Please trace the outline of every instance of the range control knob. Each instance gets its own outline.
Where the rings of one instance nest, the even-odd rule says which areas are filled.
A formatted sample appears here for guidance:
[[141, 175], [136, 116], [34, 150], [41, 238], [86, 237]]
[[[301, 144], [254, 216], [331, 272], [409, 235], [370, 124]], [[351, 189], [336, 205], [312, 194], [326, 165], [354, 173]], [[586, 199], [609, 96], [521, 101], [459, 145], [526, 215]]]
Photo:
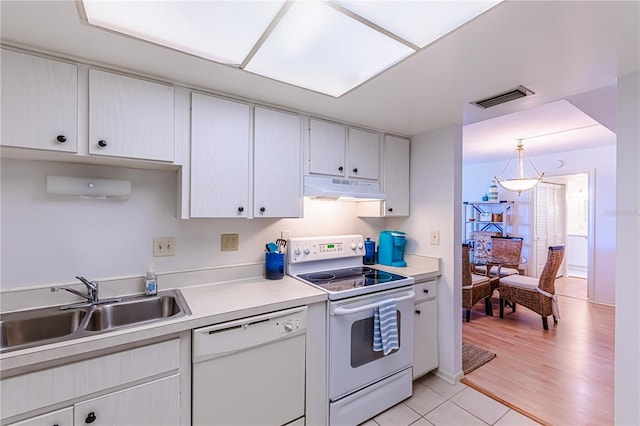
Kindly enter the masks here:
[[297, 245], [294, 251], [294, 252], [296, 255], [300, 255], [302, 252], [299, 246], [298, 247]]
[[309, 247], [304, 247], [304, 250], [303, 250], [305, 254], [310, 254], [310, 250]]
[[293, 331], [293, 324], [290, 322], [286, 322], [284, 325], [284, 329], [286, 332], [290, 332]]
[[363, 244], [362, 242], [358, 242], [357, 244], [357, 248], [361, 250], [362, 248], [363, 250]]
[[350, 246], [352, 250], [354, 250], [355, 252], [356, 248], [356, 243], [354, 242], [352, 242]]

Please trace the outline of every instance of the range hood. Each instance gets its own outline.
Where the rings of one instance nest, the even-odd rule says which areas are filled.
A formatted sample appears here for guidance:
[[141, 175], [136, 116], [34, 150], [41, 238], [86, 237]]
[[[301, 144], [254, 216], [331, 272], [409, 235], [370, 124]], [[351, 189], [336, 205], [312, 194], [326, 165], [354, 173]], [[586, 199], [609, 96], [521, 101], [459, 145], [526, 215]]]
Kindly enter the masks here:
[[361, 181], [344, 178], [317, 176], [304, 176], [304, 197], [351, 201], [359, 201], [382, 200], [386, 198], [384, 193], [380, 192], [380, 184], [377, 182], [371, 182]]

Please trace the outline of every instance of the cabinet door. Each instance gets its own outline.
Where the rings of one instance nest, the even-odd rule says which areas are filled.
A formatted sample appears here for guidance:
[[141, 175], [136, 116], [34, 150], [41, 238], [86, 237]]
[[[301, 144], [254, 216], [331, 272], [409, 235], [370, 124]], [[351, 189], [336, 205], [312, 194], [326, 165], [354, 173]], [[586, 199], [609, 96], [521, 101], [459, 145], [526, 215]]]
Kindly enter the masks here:
[[417, 378], [438, 367], [439, 363], [438, 358], [438, 330], [437, 307], [437, 299], [433, 297], [415, 304], [414, 339], [414, 348], [413, 379]]
[[35, 417], [30, 418], [19, 422], [10, 424], [9, 426], [55, 426], [53, 425], [62, 426], [73, 426], [74, 419], [73, 412], [73, 407], [68, 407], [63, 409], [48, 413]]
[[379, 176], [379, 139], [378, 134], [353, 128], [349, 128], [348, 149], [349, 157], [348, 176], [352, 177], [378, 180]]
[[2, 49], [0, 61], [1, 65], [1, 145], [57, 151], [77, 152], [77, 66], [8, 50]]
[[310, 119], [309, 161], [309, 172], [313, 174], [318, 174], [338, 176], [344, 177], [346, 165], [345, 161], [346, 151], [346, 129], [344, 126], [314, 119]]
[[254, 217], [302, 217], [302, 164], [301, 135], [301, 121], [298, 115], [291, 114], [264, 108], [255, 107], [254, 134]]
[[174, 88], [169, 86], [92, 69], [89, 72], [89, 153], [99, 155], [163, 161], [174, 162]]
[[409, 185], [410, 149], [410, 140], [386, 135], [384, 141], [383, 174], [383, 190], [386, 196], [384, 203], [384, 216], [409, 216]]
[[180, 424], [180, 384], [179, 375], [174, 375], [90, 400], [74, 405], [74, 422], [76, 426], [87, 424], [94, 426], [105, 425], [134, 425], [138, 426], [175, 425]]
[[249, 105], [211, 96], [192, 93], [191, 152], [191, 217], [247, 217], [249, 206], [249, 174], [250, 110]]

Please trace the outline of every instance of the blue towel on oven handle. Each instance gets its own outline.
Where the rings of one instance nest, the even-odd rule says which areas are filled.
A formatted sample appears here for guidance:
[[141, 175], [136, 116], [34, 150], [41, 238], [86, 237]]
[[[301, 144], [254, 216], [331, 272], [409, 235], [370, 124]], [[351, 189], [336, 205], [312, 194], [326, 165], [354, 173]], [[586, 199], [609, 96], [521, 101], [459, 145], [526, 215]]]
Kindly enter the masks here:
[[373, 351], [382, 351], [385, 356], [395, 349], [399, 349], [398, 324], [397, 325], [396, 303], [394, 299], [381, 301], [374, 310], [374, 324]]

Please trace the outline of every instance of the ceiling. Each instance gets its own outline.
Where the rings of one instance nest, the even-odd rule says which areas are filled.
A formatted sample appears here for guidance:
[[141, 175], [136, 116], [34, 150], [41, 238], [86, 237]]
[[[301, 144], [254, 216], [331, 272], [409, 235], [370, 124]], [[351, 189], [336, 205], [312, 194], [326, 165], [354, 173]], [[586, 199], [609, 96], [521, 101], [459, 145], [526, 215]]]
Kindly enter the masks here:
[[[411, 136], [451, 124], [464, 124], [465, 156], [480, 162], [514, 150], [516, 139], [587, 126], [579, 132], [565, 132], [563, 138], [538, 144], [539, 154], [545, 153], [544, 149], [563, 151], [600, 143], [612, 143], [612, 132], [615, 128], [615, 82], [617, 76], [640, 71], [640, 1], [511, 1], [507, 0], [352, 91], [337, 99], [145, 42], [81, 24], [74, 1], [1, 1], [0, 5], [2, 43], [112, 67], [214, 92], [397, 134]], [[469, 102], [495, 95], [514, 88], [521, 84], [536, 94], [484, 110], [473, 106]], [[536, 139], [525, 141], [525, 149], [534, 148]]]

